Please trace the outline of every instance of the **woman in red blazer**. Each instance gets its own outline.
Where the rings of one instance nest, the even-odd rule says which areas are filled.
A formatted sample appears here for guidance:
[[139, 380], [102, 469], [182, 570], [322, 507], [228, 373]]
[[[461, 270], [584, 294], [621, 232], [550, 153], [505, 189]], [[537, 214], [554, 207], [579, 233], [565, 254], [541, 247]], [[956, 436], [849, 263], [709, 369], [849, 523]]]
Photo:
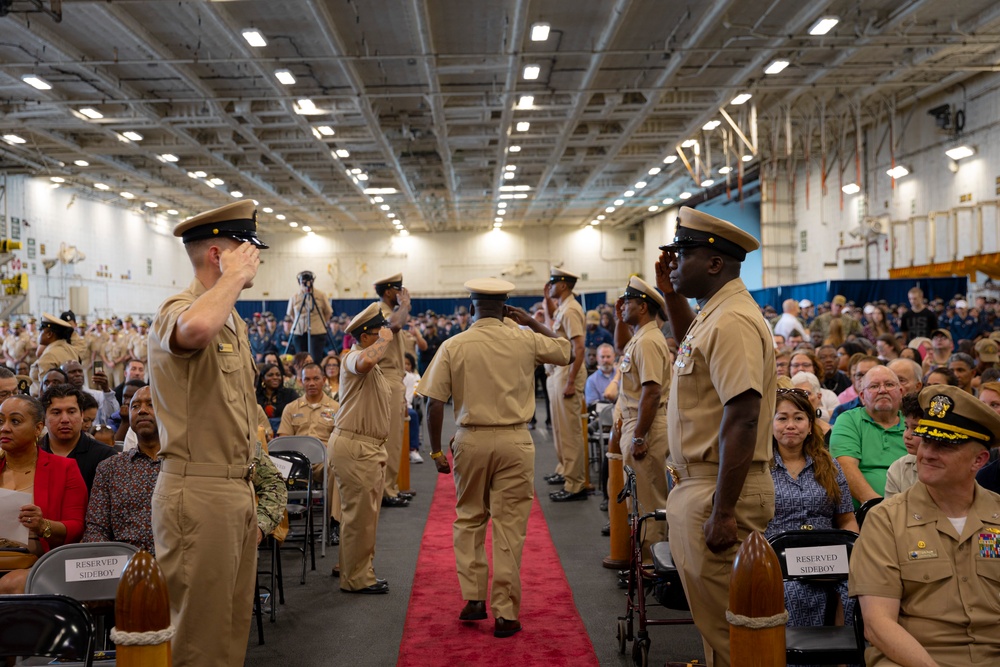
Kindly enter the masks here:
[[[40, 402], [35, 398], [20, 395], [7, 398], [0, 407], [0, 487], [31, 494], [34, 502], [21, 506], [17, 519], [29, 530], [29, 552], [39, 555], [64, 544], [79, 541], [84, 531], [88, 496], [86, 486], [75, 461], [41, 451], [36, 444], [43, 430], [44, 411]], [[28, 569], [12, 570], [0, 578], [0, 594], [23, 593]]]

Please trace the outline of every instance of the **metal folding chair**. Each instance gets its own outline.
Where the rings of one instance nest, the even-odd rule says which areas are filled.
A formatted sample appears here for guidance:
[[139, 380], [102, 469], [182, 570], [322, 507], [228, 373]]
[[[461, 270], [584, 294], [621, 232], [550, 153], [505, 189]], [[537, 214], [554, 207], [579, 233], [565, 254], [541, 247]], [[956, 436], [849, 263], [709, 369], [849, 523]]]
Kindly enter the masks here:
[[93, 664], [94, 638], [94, 622], [89, 612], [79, 601], [63, 595], [25, 595], [0, 595], [0, 658], [16, 658], [43, 657], [74, 661], [89, 667]]
[[[268, 452], [295, 451], [304, 454], [312, 465], [322, 465], [322, 479], [319, 487], [311, 490], [313, 500], [321, 498], [323, 517], [319, 524], [321, 531], [321, 556], [325, 557], [327, 544], [329, 539], [330, 509], [328, 505], [328, 465], [326, 445], [317, 438], [309, 436], [279, 436], [268, 443]], [[310, 509], [314, 503], [310, 502]]]

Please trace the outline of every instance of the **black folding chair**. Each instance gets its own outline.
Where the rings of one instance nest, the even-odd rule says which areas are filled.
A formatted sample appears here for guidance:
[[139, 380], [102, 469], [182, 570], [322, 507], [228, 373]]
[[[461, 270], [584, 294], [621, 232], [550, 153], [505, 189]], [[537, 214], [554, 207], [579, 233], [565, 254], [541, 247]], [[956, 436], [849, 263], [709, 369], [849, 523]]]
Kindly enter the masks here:
[[[302, 569], [300, 583], [305, 584], [308, 544], [308, 553], [311, 557], [311, 569], [315, 570], [315, 536], [313, 528], [312, 495], [312, 474], [310, 460], [303, 453], [296, 451], [271, 451], [270, 456], [290, 462], [292, 466], [287, 477], [288, 497], [287, 511], [289, 518], [289, 533], [282, 546], [301, 542], [301, 547], [294, 547], [302, 552]], [[301, 531], [295, 528], [299, 525], [303, 526]]]
[[881, 497], [877, 497], [864, 502], [855, 512], [856, 520], [860, 529], [869, 511], [885, 499]]
[[848, 580], [848, 572], [827, 572], [790, 574], [788, 566], [789, 550], [805, 548], [828, 547], [842, 547], [848, 561], [858, 535], [850, 531], [831, 529], [827, 530], [794, 530], [779, 534], [769, 540], [779, 560], [784, 581], [800, 581], [819, 586], [826, 591], [825, 625], [813, 627], [786, 627], [786, 664], [835, 664], [864, 663], [865, 642], [863, 621], [859, 603], [854, 604], [853, 627], [833, 625], [838, 600], [840, 584]]
[[80, 602], [64, 595], [25, 595], [0, 595], [0, 658], [46, 657], [79, 662], [87, 667], [93, 665], [94, 633], [94, 623], [90, 614]]

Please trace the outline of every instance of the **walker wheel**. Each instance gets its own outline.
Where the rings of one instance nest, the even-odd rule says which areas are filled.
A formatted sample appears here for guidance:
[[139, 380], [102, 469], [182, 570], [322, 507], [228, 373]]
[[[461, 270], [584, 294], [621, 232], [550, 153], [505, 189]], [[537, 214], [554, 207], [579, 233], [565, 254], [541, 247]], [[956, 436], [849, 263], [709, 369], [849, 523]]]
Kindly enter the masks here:
[[633, 663], [638, 667], [648, 667], [649, 661], [649, 654], [650, 640], [647, 638], [638, 638], [633, 645], [632, 655]]
[[617, 630], [618, 649], [620, 654], [623, 655], [626, 653], [627, 643], [627, 630], [626, 621], [623, 619], [618, 619]]

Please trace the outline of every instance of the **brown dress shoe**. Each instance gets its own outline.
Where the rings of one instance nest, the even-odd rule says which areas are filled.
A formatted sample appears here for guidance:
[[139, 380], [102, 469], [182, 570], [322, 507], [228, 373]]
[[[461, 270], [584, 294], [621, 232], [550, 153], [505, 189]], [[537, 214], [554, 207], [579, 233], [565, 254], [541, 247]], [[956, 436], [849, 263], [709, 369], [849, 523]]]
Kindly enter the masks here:
[[460, 613], [459, 618], [462, 621], [472, 621], [485, 620], [487, 616], [485, 605], [485, 601], [473, 600], [468, 600]]
[[494, 636], [498, 638], [504, 638], [509, 637], [522, 630], [521, 623], [517, 620], [508, 620], [501, 618], [496, 618], [495, 623]]

